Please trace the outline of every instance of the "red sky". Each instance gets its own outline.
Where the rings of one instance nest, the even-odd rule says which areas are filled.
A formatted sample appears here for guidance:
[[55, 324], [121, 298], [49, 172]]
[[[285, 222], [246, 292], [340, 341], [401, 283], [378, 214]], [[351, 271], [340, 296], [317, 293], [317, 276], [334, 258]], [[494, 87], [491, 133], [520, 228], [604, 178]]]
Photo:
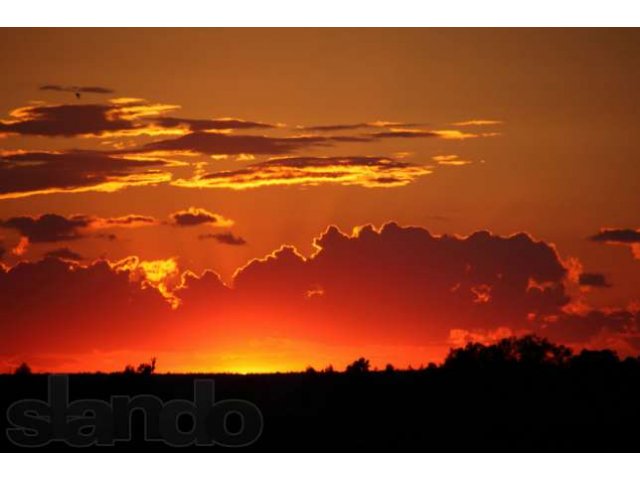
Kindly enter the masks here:
[[2, 29], [0, 33], [3, 86], [0, 99], [0, 371], [9, 371], [25, 359], [37, 370], [60, 371], [113, 370], [157, 356], [161, 371], [267, 371], [343, 365], [365, 354], [376, 365], [416, 366], [441, 359], [448, 349], [466, 342], [534, 331], [577, 348], [614, 348], [624, 355], [639, 353], [640, 258], [638, 124], [640, 66], [636, 31], [608, 29], [302, 29]]

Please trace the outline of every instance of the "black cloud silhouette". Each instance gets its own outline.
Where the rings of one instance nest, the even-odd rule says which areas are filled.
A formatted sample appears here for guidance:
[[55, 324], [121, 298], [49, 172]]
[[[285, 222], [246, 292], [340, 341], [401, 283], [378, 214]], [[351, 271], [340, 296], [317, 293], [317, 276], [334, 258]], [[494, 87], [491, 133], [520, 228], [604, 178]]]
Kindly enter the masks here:
[[14, 217], [0, 221], [0, 227], [8, 229], [13, 229], [19, 232], [23, 236], [28, 238], [31, 243], [42, 243], [75, 240], [81, 237], [79, 229], [88, 227], [92, 221], [90, 217], [81, 215], [76, 216], [66, 217], [55, 214], [45, 214], [38, 217], [32, 217], [26, 216]]
[[0, 198], [25, 196], [42, 193], [65, 191], [100, 190], [108, 183], [108, 190], [115, 190], [129, 186], [159, 183], [170, 179], [170, 175], [159, 171], [156, 167], [169, 166], [170, 162], [156, 159], [152, 160], [129, 159], [110, 156], [101, 152], [79, 151], [70, 151], [61, 153], [33, 152], [0, 155]]
[[628, 244], [635, 243], [640, 243], [640, 230], [628, 229], [612, 229], [607, 228], [599, 230], [601, 231], [588, 239], [597, 242], [626, 243]]
[[133, 130], [137, 125], [132, 121], [113, 114], [119, 110], [118, 106], [106, 104], [78, 104], [76, 105], [35, 105], [24, 107], [13, 113], [11, 121], [0, 121], [0, 132], [13, 133], [24, 135], [57, 136], [72, 136], [92, 134], [96, 135], [107, 132]]
[[199, 235], [199, 239], [204, 240], [209, 239], [213, 239], [220, 243], [228, 245], [237, 246], [246, 245], [247, 242], [244, 238], [233, 235], [230, 231], [225, 233], [215, 233], [203, 234]]
[[332, 139], [328, 137], [314, 136], [292, 137], [273, 137], [253, 135], [233, 135], [217, 132], [206, 132], [198, 131], [179, 137], [149, 143], [137, 151], [192, 151], [208, 155], [217, 154], [256, 154], [273, 155], [286, 154], [304, 148], [319, 146], [329, 146]]
[[268, 129], [275, 128], [274, 125], [265, 123], [248, 121], [237, 119], [192, 119], [173, 117], [160, 117], [152, 120], [153, 122], [163, 127], [169, 128], [181, 126], [187, 126], [192, 132], [206, 130], [263, 129]]
[[189, 209], [173, 213], [170, 217], [173, 224], [180, 227], [191, 227], [206, 224], [225, 225], [229, 223], [229, 221], [221, 216], [201, 208], [190, 207]]

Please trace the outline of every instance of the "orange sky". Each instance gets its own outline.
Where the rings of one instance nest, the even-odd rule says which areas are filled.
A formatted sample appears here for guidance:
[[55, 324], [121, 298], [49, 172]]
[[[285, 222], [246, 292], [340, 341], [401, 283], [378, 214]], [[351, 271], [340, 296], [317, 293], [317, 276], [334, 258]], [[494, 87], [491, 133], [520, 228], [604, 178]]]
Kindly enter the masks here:
[[[633, 354], [640, 345], [637, 329], [640, 275], [638, 125], [640, 68], [637, 31], [609, 29], [173, 29], [2, 29], [0, 112], [0, 235], [2, 300], [8, 307], [0, 323], [0, 370], [8, 370], [25, 358], [42, 370], [114, 369], [158, 355], [161, 370], [270, 371], [343, 364], [361, 354], [377, 364], [417, 365], [440, 359], [449, 347], [464, 341], [532, 330], [578, 346], [608, 346]], [[298, 253], [272, 257], [235, 275], [250, 286], [235, 285], [234, 272], [284, 246], [292, 245]], [[325, 238], [326, 247], [313, 246], [331, 224], [342, 232]], [[224, 284], [204, 281], [205, 269], [219, 273]], [[417, 231], [381, 227], [389, 222], [426, 229]], [[184, 271], [199, 277], [189, 290]], [[49, 251], [67, 260], [40, 260]], [[377, 228], [364, 234], [355, 228], [369, 223]], [[94, 323], [106, 328], [101, 336], [91, 334]], [[226, 288], [221, 299], [208, 289]], [[469, 235], [487, 230], [488, 238]]]

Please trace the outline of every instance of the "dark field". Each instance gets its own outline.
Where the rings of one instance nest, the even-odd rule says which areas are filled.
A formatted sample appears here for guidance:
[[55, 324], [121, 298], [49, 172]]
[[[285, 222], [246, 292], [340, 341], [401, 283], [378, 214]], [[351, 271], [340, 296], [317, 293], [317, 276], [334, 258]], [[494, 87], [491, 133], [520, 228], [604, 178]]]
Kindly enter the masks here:
[[[225, 399], [247, 399], [259, 408], [264, 420], [262, 433], [255, 443], [240, 450], [270, 451], [637, 451], [640, 445], [640, 362], [636, 359], [619, 360], [610, 352], [585, 352], [574, 356], [558, 351], [556, 356], [545, 354], [541, 357], [519, 355], [517, 360], [505, 358], [486, 347], [474, 350], [460, 350], [450, 356], [444, 366], [412, 371], [353, 371], [349, 373], [307, 373], [244, 375], [80, 374], [69, 376], [70, 401], [82, 398], [109, 400], [112, 395], [152, 394], [165, 401], [180, 398], [192, 400], [194, 379], [213, 379], [215, 383], [215, 402]], [[47, 399], [47, 375], [5, 375], [0, 378], [3, 412], [14, 401], [26, 398]], [[164, 442], [144, 442], [143, 412], [134, 412], [132, 416], [133, 438], [131, 442], [117, 442], [111, 447], [90, 446], [88, 450], [171, 450]], [[59, 441], [48, 443], [44, 450], [77, 450]], [[16, 450], [4, 433], [8, 420], [3, 416], [3, 450]], [[231, 450], [219, 446], [191, 447], [185, 449], [204, 450]], [[192, 426], [188, 417], [181, 419], [180, 428], [187, 432]]]

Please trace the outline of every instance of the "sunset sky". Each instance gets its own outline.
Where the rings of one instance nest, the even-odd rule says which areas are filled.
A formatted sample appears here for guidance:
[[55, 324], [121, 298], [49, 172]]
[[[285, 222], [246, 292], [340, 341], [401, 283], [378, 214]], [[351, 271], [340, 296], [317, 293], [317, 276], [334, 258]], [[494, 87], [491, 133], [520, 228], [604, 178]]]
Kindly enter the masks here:
[[0, 109], [0, 372], [9, 372], [25, 360], [37, 371], [114, 371], [158, 356], [159, 371], [282, 371], [343, 365], [364, 355], [377, 367], [418, 365], [441, 360], [452, 346], [532, 332], [577, 348], [614, 348], [622, 355], [640, 355], [640, 89], [639, 31], [609, 29], [2, 29]]

